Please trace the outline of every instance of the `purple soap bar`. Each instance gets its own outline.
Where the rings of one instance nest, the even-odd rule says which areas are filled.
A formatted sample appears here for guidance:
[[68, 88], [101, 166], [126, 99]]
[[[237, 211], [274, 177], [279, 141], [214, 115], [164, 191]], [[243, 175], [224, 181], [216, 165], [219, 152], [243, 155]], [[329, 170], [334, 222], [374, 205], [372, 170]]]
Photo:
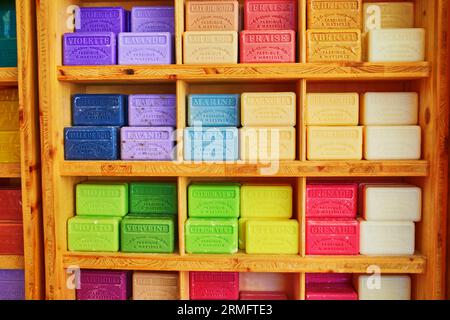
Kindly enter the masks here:
[[141, 65], [164, 64], [171, 64], [173, 60], [173, 49], [171, 33], [165, 32], [158, 32], [152, 33], [119, 33], [119, 48], [118, 50], [119, 54], [118, 61], [119, 65]]
[[176, 94], [147, 94], [143, 95], [129, 95], [129, 126], [136, 127], [157, 127], [159, 126], [176, 127]]
[[122, 160], [147, 160], [168, 161], [174, 159], [174, 143], [175, 139], [174, 134], [174, 129], [170, 127], [154, 127], [150, 128], [138, 127], [125, 127], [121, 129], [121, 144]]
[[63, 35], [63, 65], [113, 65], [117, 63], [116, 44], [116, 37], [114, 33], [110, 32], [94, 33], [90, 32], [84, 33], [68, 33]]
[[76, 23], [75, 32], [112, 32], [116, 34], [128, 31], [127, 14], [123, 7], [81, 7], [77, 16], [76, 14]]
[[112, 271], [82, 270], [80, 273], [80, 287], [77, 291], [77, 300], [127, 300], [130, 298], [131, 286], [131, 273], [126, 271]]
[[133, 7], [131, 14], [131, 32], [169, 32], [173, 34], [175, 33], [175, 16], [174, 7], [164, 6], [155, 6], [151, 7]]
[[25, 300], [25, 291], [24, 270], [0, 270], [0, 301], [5, 300]]

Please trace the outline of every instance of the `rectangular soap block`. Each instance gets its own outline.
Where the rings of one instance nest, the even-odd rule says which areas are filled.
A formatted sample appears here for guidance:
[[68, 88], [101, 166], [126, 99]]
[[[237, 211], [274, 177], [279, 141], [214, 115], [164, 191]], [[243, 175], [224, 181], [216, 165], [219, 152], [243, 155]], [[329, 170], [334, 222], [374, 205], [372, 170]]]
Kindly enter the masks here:
[[278, 219], [268, 220], [257, 220], [249, 219], [246, 224], [246, 228], [245, 249], [247, 254], [298, 254], [299, 250], [299, 225], [297, 220]]
[[185, 230], [186, 253], [194, 254], [235, 254], [238, 250], [238, 220], [235, 218], [190, 218], [186, 221]]
[[360, 29], [362, 24], [362, 0], [308, 0], [307, 5], [307, 29]]
[[220, 1], [190, 1], [186, 2], [186, 31], [239, 31], [239, 5], [238, 1], [232, 0], [224, 0]]
[[240, 300], [268, 300], [272, 301], [277, 300], [288, 300], [286, 293], [282, 292], [267, 292], [263, 291], [259, 292], [255, 291], [241, 291], [240, 294]]
[[352, 282], [353, 276], [352, 274], [344, 273], [307, 273], [305, 276], [306, 285], [313, 284], [326, 284], [330, 285], [335, 284], [351, 284]]
[[252, 220], [272, 220], [276, 219], [285, 220], [284, 218], [240, 218], [238, 222], [238, 237], [239, 249], [244, 250], [245, 250], [246, 244], [246, 227], [247, 221]]
[[0, 301], [9, 300], [25, 300], [25, 279], [24, 270], [0, 270]]
[[358, 300], [358, 294], [354, 289], [351, 284], [308, 284], [306, 290], [306, 300]]
[[129, 126], [134, 127], [176, 127], [176, 94], [141, 94], [139, 95], [129, 95], [128, 116]]
[[75, 16], [75, 32], [85, 32], [89, 33], [94, 32], [112, 32], [117, 35], [119, 33], [128, 31], [126, 10], [122, 7], [80, 7]]
[[239, 287], [240, 291], [255, 292], [285, 292], [287, 289], [292, 287], [293, 275], [289, 274], [271, 272], [271, 273], [245, 272], [240, 274], [239, 281]]
[[16, 26], [17, 22], [16, 15], [16, 4], [14, 0], [3, 0], [0, 4], [0, 15], [3, 23], [0, 24], [0, 34], [2, 37], [9, 38], [16, 37], [17, 33]]
[[127, 183], [112, 183], [114, 182], [106, 183], [96, 183], [91, 182], [87, 183], [81, 183], [76, 186], [76, 215], [103, 216], [113, 216], [122, 217], [128, 214], [128, 196], [129, 192]]
[[365, 3], [363, 8], [364, 24], [364, 33], [374, 29], [383, 29], [406, 28], [414, 28], [414, 2], [372, 2], [370, 3]]
[[293, 92], [256, 92], [252, 93], [243, 93], [241, 97], [241, 118], [242, 126], [285, 126], [294, 127], [296, 124], [296, 94]]
[[0, 255], [24, 255], [24, 242], [23, 227], [22, 222], [9, 222], [3, 221], [5, 222], [0, 222]]
[[137, 6], [132, 8], [131, 13], [131, 32], [135, 33], [138, 32], [169, 32], [174, 35], [175, 31], [175, 12], [173, 6], [155, 6], [139, 7]]
[[357, 126], [359, 121], [359, 93], [308, 93], [307, 97], [305, 117], [306, 119], [306, 125], [319, 126]]
[[10, 220], [17, 221], [22, 220], [22, 197], [21, 188], [17, 187], [18, 188], [8, 187], [0, 187], [0, 203], [2, 204], [0, 208], [0, 220]]
[[418, 93], [414, 92], [368, 92], [363, 94], [361, 108], [361, 125], [417, 125], [418, 121], [419, 103]]
[[122, 219], [118, 217], [75, 216], [68, 220], [68, 250], [71, 251], [98, 252], [115, 252], [119, 251], [119, 226]]
[[21, 163], [21, 157], [20, 153], [21, 151], [20, 142], [20, 135], [19, 131], [0, 131], [0, 163]]
[[116, 127], [71, 127], [64, 129], [65, 147], [65, 160], [118, 160], [118, 141], [119, 129]]
[[240, 63], [294, 63], [296, 60], [296, 33], [291, 30], [245, 30], [240, 33]]
[[152, 65], [169, 64], [173, 63], [174, 58], [173, 39], [172, 34], [168, 32], [155, 32], [141, 33], [138, 32], [134, 33], [120, 33], [118, 37], [118, 65]]
[[72, 96], [72, 119], [73, 126], [115, 126], [120, 127], [126, 125], [127, 119], [127, 96], [118, 94], [77, 94]]
[[421, 158], [421, 126], [366, 126], [364, 129], [364, 158], [367, 160], [417, 160]]
[[123, 127], [121, 130], [121, 160], [143, 160], [166, 161], [170, 161], [174, 159], [175, 155], [175, 142], [174, 129], [171, 127]]
[[178, 209], [177, 191], [177, 187], [176, 183], [168, 182], [131, 182], [130, 185], [130, 204], [129, 202], [130, 213], [135, 214], [169, 214], [173, 215], [177, 214]]
[[17, 67], [18, 63], [17, 41], [17, 37], [12, 38], [0, 39], [0, 46], [3, 50], [0, 50], [0, 67]]
[[179, 277], [177, 273], [173, 272], [143, 272], [135, 271], [133, 274], [132, 286], [133, 294], [133, 300], [179, 300]]
[[358, 255], [360, 250], [360, 233], [359, 222], [354, 219], [338, 219], [334, 220], [322, 219], [307, 219], [306, 224], [306, 255]]
[[117, 50], [116, 35], [111, 32], [103, 32], [99, 33], [89, 32], [80, 32], [76, 33], [67, 33], [63, 35], [63, 65], [113, 65], [117, 64]]
[[375, 281], [373, 275], [360, 275], [358, 279], [358, 286], [359, 300], [393, 300], [397, 301], [402, 300], [411, 300], [411, 277], [408, 275], [378, 275]]
[[238, 127], [240, 122], [240, 94], [191, 94], [188, 98], [188, 109], [187, 113], [188, 121], [188, 126], [192, 127], [196, 126], [211, 127]]
[[241, 188], [241, 218], [284, 218], [288, 219], [292, 217], [293, 211], [293, 190], [291, 185], [260, 185], [244, 184]]
[[236, 183], [196, 183], [188, 186], [188, 213], [189, 217], [218, 218], [238, 218], [240, 214], [240, 185]]
[[308, 62], [362, 62], [362, 57], [361, 32], [359, 29], [335, 30], [324, 30], [320, 29], [314, 30], [311, 29], [306, 32], [307, 38], [307, 56]]
[[420, 28], [407, 28], [405, 29], [380, 29], [368, 31], [368, 62], [419, 62], [425, 60], [425, 30]]
[[19, 131], [19, 101], [17, 89], [1, 89], [0, 92], [0, 131]]
[[217, 272], [189, 272], [189, 291], [191, 300], [239, 300], [239, 273]]
[[358, 206], [358, 184], [354, 183], [308, 183], [306, 187], [306, 217], [311, 218], [356, 218]]
[[308, 160], [361, 160], [362, 156], [363, 128], [355, 126], [340, 127], [312, 126], [307, 127], [307, 156]]
[[298, 13], [296, 0], [245, 0], [244, 5], [244, 30], [290, 30], [297, 31], [298, 27], [297, 18]]
[[80, 275], [80, 289], [76, 290], [77, 300], [128, 300], [131, 292], [131, 283], [130, 279], [131, 273], [126, 271], [81, 270]]
[[184, 130], [184, 159], [190, 161], [235, 161], [239, 159], [239, 144], [238, 129], [235, 127], [211, 127], [207, 128], [195, 127], [189, 127]]
[[184, 64], [214, 64], [227, 63], [234, 64], [238, 62], [238, 34], [234, 31], [188, 31], [183, 34], [183, 51], [184, 55], [183, 56]]

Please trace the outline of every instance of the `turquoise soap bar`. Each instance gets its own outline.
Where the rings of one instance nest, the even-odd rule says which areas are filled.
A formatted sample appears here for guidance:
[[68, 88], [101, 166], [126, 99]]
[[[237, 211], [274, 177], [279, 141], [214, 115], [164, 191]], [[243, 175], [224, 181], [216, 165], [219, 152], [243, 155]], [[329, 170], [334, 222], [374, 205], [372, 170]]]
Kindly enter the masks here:
[[128, 183], [83, 183], [76, 186], [76, 211], [77, 215], [111, 216], [115, 216], [124, 217], [128, 212]]
[[135, 214], [177, 214], [178, 210], [177, 193], [177, 188], [176, 183], [134, 182], [130, 184], [130, 213]]
[[236, 94], [190, 94], [188, 101], [188, 126], [193, 127], [193, 126], [214, 127], [237, 127], [240, 123], [240, 113], [239, 109], [240, 103], [240, 95]]
[[0, 58], [0, 67], [17, 67], [17, 40], [16, 23], [16, 19], [15, 0], [2, 0], [0, 3]]
[[208, 184], [193, 184], [188, 187], [188, 213], [190, 217], [233, 218], [238, 218], [240, 213], [240, 185], [235, 183], [233, 184]]

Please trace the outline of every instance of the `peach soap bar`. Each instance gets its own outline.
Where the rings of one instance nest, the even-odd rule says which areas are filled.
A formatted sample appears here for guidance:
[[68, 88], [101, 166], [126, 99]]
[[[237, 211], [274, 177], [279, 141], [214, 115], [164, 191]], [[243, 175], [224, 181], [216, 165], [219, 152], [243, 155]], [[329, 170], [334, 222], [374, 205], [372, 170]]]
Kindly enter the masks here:
[[411, 300], [411, 279], [409, 275], [380, 275], [376, 277], [372, 275], [361, 275], [358, 279], [358, 290], [359, 300]]
[[308, 29], [349, 29], [353, 28], [357, 29], [361, 28], [362, 12], [362, 0], [308, 0], [307, 4], [308, 24]]
[[306, 112], [306, 124], [315, 126], [328, 125], [332, 126], [336, 125], [345, 126], [343, 125], [357, 126], [359, 119], [359, 97], [358, 93], [307, 93]]
[[233, 1], [190, 1], [186, 2], [186, 31], [238, 31], [239, 23], [239, 6], [238, 1]]
[[307, 30], [307, 52], [308, 62], [362, 62], [362, 57], [361, 32], [359, 29], [335, 30], [323, 30]]
[[414, 2], [375, 2], [373, 3], [365, 3], [363, 8], [364, 24], [364, 33], [374, 29], [382, 29], [405, 28], [414, 28]]
[[293, 188], [289, 185], [243, 185], [241, 188], [241, 218], [284, 218], [288, 219], [292, 217], [293, 203]]
[[226, 63], [238, 63], [238, 34], [234, 31], [189, 31], [184, 33], [184, 64], [203, 64]]
[[133, 272], [133, 300], [178, 300], [179, 298], [178, 274], [169, 272]]

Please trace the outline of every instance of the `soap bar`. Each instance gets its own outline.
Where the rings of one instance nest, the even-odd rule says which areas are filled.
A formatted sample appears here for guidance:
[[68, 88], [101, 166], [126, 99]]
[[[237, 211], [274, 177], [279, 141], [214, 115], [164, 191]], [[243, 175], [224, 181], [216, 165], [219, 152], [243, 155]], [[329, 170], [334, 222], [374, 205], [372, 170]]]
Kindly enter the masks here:
[[306, 289], [306, 300], [358, 300], [358, 295], [352, 286], [353, 285], [347, 284], [309, 284]]
[[122, 217], [129, 213], [128, 212], [128, 183], [110, 183], [81, 183], [76, 186], [76, 215], [112, 216]]
[[119, 226], [122, 218], [117, 217], [96, 217], [76, 216], [68, 219], [68, 251], [75, 251], [98, 252], [115, 252], [119, 251]]
[[346, 30], [307, 30], [307, 54], [308, 62], [361, 62], [362, 58], [361, 31], [357, 29], [350, 29]]
[[148, 65], [171, 64], [174, 58], [172, 35], [168, 32], [150, 32], [146, 33], [120, 33], [118, 39], [118, 65]]
[[308, 0], [307, 5], [307, 15], [308, 19], [307, 28], [310, 29], [360, 29], [362, 24], [362, 0]]
[[24, 244], [23, 227], [22, 222], [0, 222], [0, 255], [24, 255]]
[[326, 220], [307, 219], [306, 226], [306, 255], [358, 255], [359, 251], [360, 233], [358, 220], [352, 219]]
[[239, 273], [215, 272], [189, 272], [189, 291], [191, 300], [238, 300], [239, 296]]
[[0, 163], [20, 163], [21, 159], [20, 150], [20, 135], [19, 131], [0, 131]]
[[250, 272], [240, 273], [239, 282], [239, 287], [241, 292], [245, 291], [250, 292], [284, 292], [288, 288], [292, 286], [293, 277], [289, 274], [279, 273], [266, 273]]
[[115, 94], [77, 94], [72, 96], [72, 110], [73, 126], [116, 126], [120, 127], [126, 125], [126, 108], [127, 98], [125, 95]]
[[88, 270], [82, 270], [80, 274], [80, 289], [76, 290], [77, 300], [128, 300], [130, 296], [130, 272], [124, 271], [110, 271]]
[[0, 301], [9, 300], [25, 300], [25, 279], [24, 270], [0, 270]]
[[238, 218], [240, 214], [240, 184], [223, 184], [211, 183], [205, 184], [193, 184], [188, 187], [188, 211], [189, 217], [218, 218]]
[[129, 106], [128, 110], [129, 126], [134, 127], [176, 127], [176, 94], [145, 94], [141, 95], [129, 95]]
[[324, 125], [325, 126], [357, 126], [359, 119], [359, 97], [358, 93], [307, 93], [306, 114], [305, 116], [307, 125], [320, 126]]
[[241, 187], [241, 218], [284, 218], [288, 219], [292, 217], [293, 211], [293, 190], [291, 185], [256, 185], [246, 184]]
[[414, 28], [414, 2], [375, 2], [373, 3], [364, 3], [364, 32], [368, 32], [375, 29], [383, 29], [406, 28]]
[[380, 29], [368, 31], [368, 62], [419, 62], [425, 60], [425, 30], [420, 28], [411, 28], [407, 29]]
[[170, 127], [123, 127], [121, 130], [121, 160], [146, 160], [169, 161], [174, 159], [174, 149], [175, 145], [174, 140], [174, 129]]
[[13, 220], [15, 221], [22, 220], [22, 194], [20, 188], [6, 187], [0, 187], [0, 203], [2, 204], [0, 208], [0, 220]]
[[414, 254], [415, 246], [415, 227], [414, 222], [398, 221], [362, 221], [360, 224], [361, 239], [360, 240], [360, 253], [363, 255], [410, 255]]
[[118, 138], [119, 130], [115, 127], [73, 127], [64, 129], [65, 145], [65, 160], [118, 160]]
[[85, 32], [89, 33], [96, 32], [112, 32], [115, 34], [128, 31], [127, 26], [127, 18], [125, 9], [121, 7], [80, 7], [78, 13], [80, 14], [75, 16], [76, 21], [75, 26], [75, 32]]
[[99, 33], [89, 32], [81, 32], [77, 33], [67, 33], [63, 35], [63, 65], [115, 65], [117, 62], [117, 47], [115, 34], [111, 32], [103, 32]]
[[296, 0], [245, 0], [244, 5], [244, 30], [290, 30], [297, 31], [298, 27], [297, 18], [298, 13]]
[[283, 220], [279, 219], [267, 220], [257, 220], [249, 219], [246, 224], [246, 242], [245, 249], [247, 254], [298, 254], [299, 250], [299, 225], [297, 220]]
[[257, 92], [253, 93], [243, 93], [241, 97], [241, 112], [242, 126], [287, 126], [292, 127], [296, 125], [296, 94], [293, 92]]
[[0, 110], [2, 111], [0, 114], [0, 131], [19, 131], [19, 102], [18, 93], [17, 89], [0, 89]]
[[245, 291], [241, 291], [240, 294], [240, 300], [268, 300], [272, 301], [277, 300], [288, 300], [286, 293], [282, 292], [269, 292]]
[[169, 32], [174, 35], [175, 31], [175, 12], [173, 6], [149, 6], [147, 7], [133, 7], [131, 11], [131, 32], [135, 33], [140, 32]]
[[190, 1], [186, 2], [186, 31], [239, 31], [239, 5], [238, 1], [232, 0], [221, 1]]
[[0, 48], [2, 48], [0, 51], [0, 67], [17, 67], [17, 31], [16, 27], [17, 23], [16, 18], [15, 0], [3, 0], [0, 5], [0, 17], [2, 22], [0, 25]]
[[201, 253], [212, 254], [232, 254], [238, 252], [238, 220], [231, 218], [214, 218], [189, 218], [186, 223], [185, 229], [186, 239], [186, 252], [193, 254]]
[[356, 218], [358, 203], [358, 184], [354, 183], [308, 183], [306, 187], [306, 217], [311, 218]]
[[179, 300], [179, 277], [177, 273], [171, 272], [133, 272], [133, 300]]
[[256, 161], [274, 161], [295, 160], [296, 156], [296, 129], [293, 127], [244, 127], [239, 130], [240, 134], [240, 154], [241, 160]]
[[0, 39], [0, 46], [3, 50], [0, 50], [0, 67], [17, 67], [18, 63], [17, 52], [17, 38], [13, 37], [15, 38], [9, 39]]
[[175, 228], [176, 224], [175, 220], [175, 216], [171, 215], [164, 216], [150, 215], [129, 215], [123, 219], [121, 225], [121, 251], [135, 253], [173, 253], [175, 249]]
[[366, 126], [364, 132], [364, 158], [367, 160], [417, 160], [421, 158], [421, 126]]
[[379, 275], [375, 276], [365, 275], [360, 275], [358, 279], [358, 286], [359, 300], [411, 300], [411, 279], [409, 275]]
[[[238, 222], [238, 229], [239, 227], [238, 233], [238, 237], [239, 249], [244, 250], [245, 250], [246, 236], [246, 227], [247, 221], [252, 220], [273, 220], [278, 218], [240, 218]], [[283, 218], [279, 218], [280, 220], [284, 220]]]
[[245, 30], [240, 33], [240, 63], [294, 63], [296, 60], [296, 32], [289, 30]]
[[188, 126], [193, 127], [193, 126], [214, 127], [235, 127], [239, 126], [240, 120], [239, 115], [240, 95], [236, 94], [190, 94], [188, 100]]
[[361, 125], [417, 125], [418, 121], [418, 115], [419, 107], [418, 94], [414, 92], [368, 92], [363, 95], [361, 109]]
[[204, 64], [227, 63], [238, 63], [238, 34], [234, 31], [188, 31], [183, 34], [184, 42], [183, 40], [184, 48], [184, 64]]
[[312, 284], [326, 284], [330, 285], [335, 284], [351, 284], [352, 282], [352, 274], [342, 273], [309, 273], [305, 275], [305, 280], [307, 285]]
[[366, 220], [373, 221], [413, 221], [417, 222], [421, 220], [422, 202], [422, 191], [419, 187], [407, 185], [400, 186], [382, 185], [372, 185], [368, 184], [363, 187], [364, 201], [364, 216]]
[[173, 215], [177, 214], [178, 207], [177, 200], [177, 187], [176, 183], [152, 182], [132, 182], [130, 185], [130, 213], [135, 214], [169, 214]]
[[222, 127], [210, 128], [190, 127], [185, 129], [184, 134], [184, 159], [190, 161], [235, 161], [239, 159], [239, 150], [238, 129], [235, 127]]

